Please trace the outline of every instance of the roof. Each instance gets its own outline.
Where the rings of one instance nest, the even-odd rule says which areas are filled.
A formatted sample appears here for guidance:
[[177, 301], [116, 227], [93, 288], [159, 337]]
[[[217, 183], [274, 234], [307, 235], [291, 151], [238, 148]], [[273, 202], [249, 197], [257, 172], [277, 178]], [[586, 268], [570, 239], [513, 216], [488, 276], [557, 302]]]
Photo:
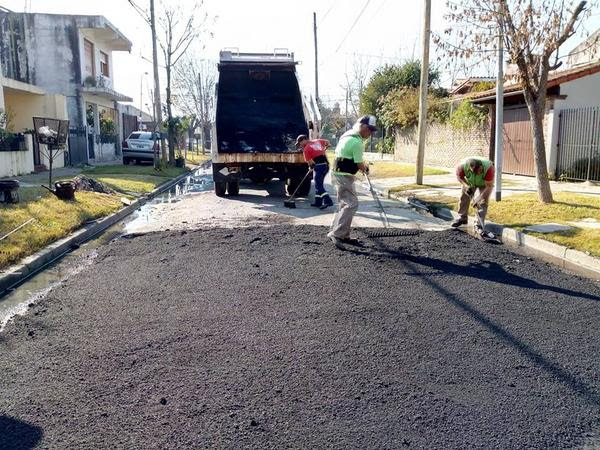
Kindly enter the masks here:
[[[600, 60], [592, 63], [560, 71], [554, 71], [549, 74], [547, 87], [548, 89], [577, 79], [592, 75], [600, 72]], [[468, 94], [464, 96], [475, 102], [483, 102], [496, 98], [496, 88], [491, 89], [474, 94]], [[521, 83], [504, 84], [504, 97], [509, 97], [522, 94], [523, 90]]]
[[454, 84], [450, 92], [452, 94], [458, 92], [463, 88], [476, 83], [485, 82], [494, 82], [496, 79], [492, 77], [471, 77], [463, 79], [457, 79]]

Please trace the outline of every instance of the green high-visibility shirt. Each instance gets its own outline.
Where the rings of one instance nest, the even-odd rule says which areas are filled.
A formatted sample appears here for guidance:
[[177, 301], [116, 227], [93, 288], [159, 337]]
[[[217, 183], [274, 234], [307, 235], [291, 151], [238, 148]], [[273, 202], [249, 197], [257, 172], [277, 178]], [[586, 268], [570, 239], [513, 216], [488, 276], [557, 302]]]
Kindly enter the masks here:
[[[367, 139], [361, 138], [359, 134], [345, 134], [340, 139], [336, 147], [335, 152], [336, 158], [342, 158], [351, 159], [357, 164], [363, 162], [363, 153]], [[353, 175], [345, 172], [337, 172], [336, 170], [335, 175]]]

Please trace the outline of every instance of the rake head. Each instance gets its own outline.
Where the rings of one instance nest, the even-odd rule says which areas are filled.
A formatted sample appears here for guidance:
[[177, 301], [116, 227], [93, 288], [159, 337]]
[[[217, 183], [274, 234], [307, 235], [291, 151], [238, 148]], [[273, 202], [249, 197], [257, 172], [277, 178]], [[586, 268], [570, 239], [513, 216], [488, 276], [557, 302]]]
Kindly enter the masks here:
[[385, 237], [408, 236], [414, 236], [419, 234], [423, 231], [414, 229], [381, 229], [383, 230], [369, 231], [366, 232], [367, 237], [373, 238], [376, 237]]
[[294, 209], [296, 208], [296, 204], [295, 201], [291, 200], [287, 200], [285, 201], [284, 202], [284, 207], [292, 209]]

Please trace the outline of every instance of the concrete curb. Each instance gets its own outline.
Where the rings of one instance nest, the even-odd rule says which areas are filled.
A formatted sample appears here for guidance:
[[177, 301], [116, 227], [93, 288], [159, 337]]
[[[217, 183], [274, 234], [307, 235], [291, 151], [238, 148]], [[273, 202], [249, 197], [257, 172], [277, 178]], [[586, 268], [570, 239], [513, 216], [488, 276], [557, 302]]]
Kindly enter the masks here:
[[[533, 236], [527, 234], [522, 232], [496, 223], [487, 221], [486, 228], [500, 237], [503, 242], [509, 242], [518, 247], [523, 247], [549, 256], [555, 265], [567, 269], [582, 269], [600, 277], [600, 259], [583, 252]], [[457, 213], [447, 208], [440, 208], [434, 210], [428, 209], [426, 213], [438, 218], [445, 220], [452, 220], [459, 217]], [[388, 198], [401, 201], [410, 204], [407, 197], [396, 194], [392, 194], [387, 190], [382, 192], [376, 189], [378, 193]], [[469, 225], [475, 222], [475, 218], [469, 218]]]
[[75, 231], [68, 236], [53, 243], [32, 255], [24, 258], [16, 265], [11, 266], [0, 272], [0, 297], [2, 297], [5, 293], [36, 273], [41, 269], [60, 258], [73, 249], [79, 246], [104, 231], [130, 214], [158, 195], [168, 190], [201, 166], [195, 166], [192, 170], [164, 183], [146, 195], [140, 197], [127, 206], [112, 214], [99, 220], [84, 226]]

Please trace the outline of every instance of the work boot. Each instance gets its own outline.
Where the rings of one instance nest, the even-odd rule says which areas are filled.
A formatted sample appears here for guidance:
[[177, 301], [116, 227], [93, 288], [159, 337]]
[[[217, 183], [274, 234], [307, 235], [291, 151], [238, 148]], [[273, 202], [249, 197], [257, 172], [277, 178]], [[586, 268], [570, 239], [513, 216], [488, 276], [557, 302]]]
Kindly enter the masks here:
[[359, 240], [355, 238], [351, 238], [350, 237], [342, 239], [341, 238], [342, 243], [351, 245], [359, 247], [364, 247], [363, 243]]
[[309, 206], [314, 207], [316, 207], [321, 208], [323, 204], [323, 198], [319, 196], [315, 196], [314, 202]]
[[452, 222], [451, 227], [456, 228], [457, 228], [468, 223], [468, 219], [466, 218], [459, 218]]
[[329, 238], [338, 249], [345, 250], [342, 240], [330, 233], [330, 234], [327, 235]]
[[324, 195], [322, 198], [323, 203], [321, 207], [320, 205], [320, 209], [325, 209], [328, 207], [329, 207], [333, 206], [333, 202], [328, 194], [324, 194]]

